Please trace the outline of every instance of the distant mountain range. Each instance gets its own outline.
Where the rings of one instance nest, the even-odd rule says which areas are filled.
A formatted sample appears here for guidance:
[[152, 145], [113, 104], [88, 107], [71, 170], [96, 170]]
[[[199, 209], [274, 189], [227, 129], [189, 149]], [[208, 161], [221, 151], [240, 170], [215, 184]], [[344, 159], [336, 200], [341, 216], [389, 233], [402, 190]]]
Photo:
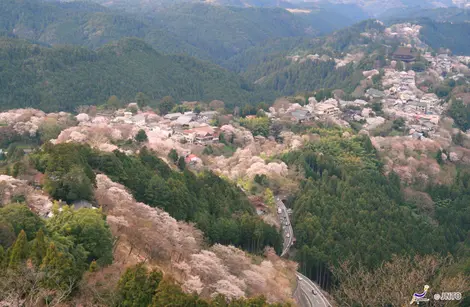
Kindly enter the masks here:
[[[342, 5], [326, 5], [322, 8], [314, 7], [291, 12], [285, 9], [276, 7], [250, 7], [246, 8], [230, 6], [212, 5], [205, 3], [169, 3], [165, 1], [116, 0], [106, 2], [108, 7], [89, 2], [72, 1], [14, 0], [1, 0], [0, 5], [0, 33], [50, 45], [65, 44], [79, 45], [95, 49], [107, 43], [126, 37], [135, 37], [143, 39], [158, 51], [169, 54], [182, 53], [219, 64], [242, 51], [271, 39], [287, 37], [313, 37], [329, 33], [352, 24], [367, 17], [360, 9]], [[147, 11], [147, 5], [165, 2], [156, 9]], [[125, 12], [121, 10], [119, 4], [127, 4]], [[98, 2], [105, 2], [101, 0], [94, 0]], [[143, 6], [132, 5], [136, 3]]]
[[378, 16], [386, 12], [387, 10], [399, 8], [408, 8], [412, 7], [429, 8], [447, 7], [460, 5], [461, 1], [455, 0], [385, 0], [387, 1], [381, 0], [328, 0], [332, 3], [341, 4], [352, 4], [356, 5], [360, 7], [366, 12], [374, 16]]

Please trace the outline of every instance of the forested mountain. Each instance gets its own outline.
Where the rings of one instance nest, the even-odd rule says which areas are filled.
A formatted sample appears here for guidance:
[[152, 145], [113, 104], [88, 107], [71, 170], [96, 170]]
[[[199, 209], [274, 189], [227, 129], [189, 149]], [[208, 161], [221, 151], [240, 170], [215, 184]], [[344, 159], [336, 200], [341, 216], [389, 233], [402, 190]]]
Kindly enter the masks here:
[[189, 43], [211, 54], [212, 58], [224, 60], [246, 49], [269, 39], [284, 37], [300, 37], [304, 36], [311, 37], [329, 32], [356, 22], [332, 11], [322, 10], [313, 10], [309, 13], [299, 14], [294, 14], [280, 8], [244, 8], [226, 7], [198, 4], [185, 4], [167, 9], [157, 13], [158, 26], [175, 35], [178, 39]]
[[470, 29], [469, 21], [470, 21], [470, 10], [454, 7], [448, 8], [427, 9], [417, 8], [405, 8], [390, 10], [379, 18], [388, 24], [394, 24], [408, 22], [421, 25], [420, 39], [434, 49], [437, 50], [440, 48], [449, 49], [455, 54], [460, 55], [470, 55], [470, 46], [468, 40]]
[[429, 20], [423, 20], [418, 23], [423, 26], [420, 32], [422, 40], [437, 51], [439, 48], [450, 49], [454, 55], [470, 55], [470, 24], [467, 22], [437, 22]]
[[[93, 170], [106, 174], [114, 181], [124, 184], [132, 193], [136, 200], [164, 210], [178, 220], [194, 222], [206, 235], [208, 242], [234, 245], [255, 253], [261, 253], [267, 245], [280, 251], [282, 242], [281, 236], [275, 228], [264, 223], [256, 214], [255, 210], [246, 197], [237, 187], [210, 172], [203, 172], [197, 176], [186, 168], [183, 172], [173, 171], [167, 164], [153, 153], [145, 148], [136, 156], [129, 156], [118, 151], [111, 153], [92, 151], [90, 147], [71, 144], [61, 144], [54, 146], [45, 146], [43, 151], [32, 158], [38, 170], [46, 174], [45, 187], [52, 197], [70, 202], [80, 199], [91, 199], [93, 195], [84, 191], [92, 191], [92, 185], [96, 182]], [[70, 172], [74, 172], [73, 183], [68, 178]]]
[[28, 0], [24, 1], [7, 0], [0, 2], [0, 30], [5, 34], [38, 42], [52, 45], [61, 44], [73, 44], [95, 49], [107, 43], [126, 37], [135, 37], [143, 39], [150, 43], [157, 50], [166, 53], [184, 53], [204, 59], [210, 59], [209, 53], [196, 47], [176, 39], [173, 34], [164, 31], [153, 25], [151, 20], [112, 10], [90, 2], [56, 2], [46, 3], [40, 0]]
[[215, 65], [184, 56], [169, 56], [160, 54], [143, 41], [136, 39], [124, 39], [114, 44], [107, 45], [94, 52], [80, 47], [57, 47], [49, 48], [15, 39], [2, 38], [0, 42], [0, 85], [1, 91], [0, 104], [2, 108], [34, 107], [52, 111], [63, 110], [72, 110], [79, 105], [91, 105], [102, 104], [112, 95], [116, 95], [124, 101], [134, 99], [136, 92], [142, 92], [155, 99], [169, 95], [177, 99], [200, 100], [222, 99], [230, 106], [242, 102], [256, 102], [273, 99], [274, 95], [270, 94], [265, 95], [238, 76]]
[[[273, 40], [257, 47], [251, 48], [227, 61], [224, 65], [238, 72], [248, 80], [256, 83], [266, 89], [280, 92], [287, 95], [291, 95], [300, 92], [306, 92], [321, 88], [342, 88], [352, 92], [362, 78], [362, 70], [372, 69], [376, 60], [381, 58], [385, 51], [381, 41], [376, 41], [371, 37], [360, 34], [365, 32], [374, 33], [381, 33], [385, 26], [373, 20], [368, 20], [338, 31], [330, 35], [313, 39], [285, 39]], [[340, 68], [336, 67], [335, 59], [342, 58], [345, 54], [359, 52], [366, 54], [357, 64], [351, 63]], [[329, 60], [314, 61], [310, 60], [294, 61], [289, 56], [304, 57], [315, 54], [328, 56]], [[397, 44], [398, 42], [388, 41], [389, 44]]]
[[288, 164], [302, 172], [306, 179], [302, 184], [302, 188], [292, 201], [294, 220], [298, 251], [297, 258], [305, 272], [327, 288], [335, 282], [330, 272], [346, 262], [354, 268], [362, 266], [367, 270], [372, 270], [380, 266], [383, 261], [390, 261], [394, 255], [407, 256], [430, 254], [451, 254], [468, 270], [468, 258], [470, 254], [470, 243], [468, 239], [470, 212], [468, 206], [463, 204], [468, 197], [464, 187], [468, 185], [468, 170], [463, 170], [458, 173], [455, 182], [452, 186], [430, 186], [428, 191], [436, 204], [436, 212], [430, 216], [424, 215], [415, 207], [404, 200], [399, 178], [393, 171], [387, 176], [383, 175], [382, 165], [368, 137], [358, 136], [347, 138], [341, 137], [342, 131], [315, 129], [320, 139], [301, 151], [286, 153], [283, 158]]
[[37, 0], [27, 0], [19, 2], [14, 0], [7, 0], [0, 2], [0, 34], [10, 35], [48, 44], [71, 44], [95, 48], [124, 37], [138, 37], [148, 42], [158, 51], [170, 54], [186, 54], [219, 63], [249, 47], [254, 46], [266, 40], [283, 37], [310, 37], [332, 31], [351, 24], [365, 17], [355, 10], [349, 18], [331, 7], [309, 9], [306, 13], [294, 14], [282, 8], [249, 8], [218, 6], [201, 3], [185, 3], [160, 6], [154, 11], [145, 10], [132, 14], [108, 8], [89, 2], [65, 2]]

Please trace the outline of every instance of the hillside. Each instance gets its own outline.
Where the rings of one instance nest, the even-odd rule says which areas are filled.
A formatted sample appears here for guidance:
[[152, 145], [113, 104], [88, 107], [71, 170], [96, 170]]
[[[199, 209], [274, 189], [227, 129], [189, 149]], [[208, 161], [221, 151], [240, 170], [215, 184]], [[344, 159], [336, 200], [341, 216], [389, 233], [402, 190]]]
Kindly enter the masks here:
[[409, 9], [398, 9], [389, 11], [381, 16], [380, 18], [389, 25], [401, 23], [411, 23], [420, 25], [422, 27], [420, 31], [420, 39], [431, 47], [436, 50], [440, 48], [449, 49], [455, 54], [462, 55], [466, 55], [470, 54], [470, 46], [468, 43], [468, 36], [470, 32], [470, 26], [468, 22], [470, 18], [469, 10], [455, 7], [448, 8], [429, 9], [423, 10], [419, 8]]
[[[382, 24], [372, 20], [368, 20], [338, 31], [330, 35], [313, 39], [295, 39], [273, 40], [254, 48], [248, 49], [243, 53], [232, 58], [224, 64], [231, 69], [237, 71], [248, 80], [257, 84], [266, 89], [280, 92], [286, 95], [290, 95], [300, 92], [306, 92], [322, 88], [331, 88], [335, 87], [347, 89], [348, 92], [352, 92], [362, 78], [362, 70], [368, 70], [373, 68], [375, 59], [385, 52], [382, 45], [386, 40], [377, 40], [375, 36], [380, 36], [385, 28]], [[387, 41], [391, 44], [397, 44], [397, 42]], [[370, 36], [362, 35], [367, 32]]]
[[209, 53], [174, 38], [172, 34], [163, 31], [144, 18], [112, 10], [90, 2], [44, 2], [40, 0], [28, 0], [24, 1], [6, 0], [0, 3], [0, 28], [2, 33], [12, 36], [50, 45], [65, 44], [77, 45], [95, 49], [105, 44], [126, 37], [136, 37], [146, 40], [157, 50], [164, 53], [183, 53], [196, 56], [202, 59], [210, 59]]
[[[270, 39], [285, 37], [309, 37], [330, 32], [365, 18], [360, 12], [352, 10], [350, 17], [342, 6], [328, 6], [311, 8], [304, 13], [291, 13], [283, 8], [267, 7], [240, 7], [222, 6], [200, 3], [182, 3], [177, 5], [168, 3], [153, 10], [144, 9], [148, 3], [140, 3], [132, 8], [143, 8], [137, 12], [125, 12], [115, 3], [108, 8], [95, 3], [78, 1], [66, 2], [35, 0], [16, 1], [6, 0], [0, 3], [0, 33], [52, 45], [63, 44], [79, 45], [95, 49], [107, 43], [126, 37], [138, 37], [151, 44], [158, 51], [169, 54], [185, 54], [219, 63], [244, 50]], [[233, 29], [238, 29], [234, 34]], [[339, 7], [343, 10], [336, 10]]]
[[1, 92], [0, 105], [3, 109], [15, 107], [36, 107], [45, 110], [72, 110], [79, 105], [91, 105], [102, 104], [113, 94], [124, 100], [134, 99], [136, 92], [143, 92], [155, 100], [168, 95], [177, 99], [200, 100], [222, 99], [230, 106], [242, 102], [258, 101], [262, 98], [271, 99], [269, 94], [262, 97], [260, 92], [250, 86], [239, 77], [215, 65], [184, 56], [169, 56], [158, 53], [147, 44], [137, 39], [124, 39], [115, 44], [107, 45], [95, 51], [77, 47], [57, 47], [49, 48], [19, 40], [3, 38], [0, 42]]
[[379, 18], [390, 25], [401, 23], [411, 23], [420, 25], [422, 27], [420, 31], [420, 39], [431, 47], [436, 50], [440, 48], [449, 49], [455, 54], [462, 55], [466, 55], [470, 54], [470, 47], [468, 38], [470, 31], [470, 26], [468, 22], [470, 18], [469, 10], [455, 7], [448, 8], [429, 9], [413, 8], [402, 8], [388, 11]]
[[423, 26], [420, 32], [421, 40], [437, 51], [439, 48], [450, 49], [454, 55], [470, 55], [470, 24], [467, 22], [436, 22], [429, 20], [423, 20], [417, 23]]

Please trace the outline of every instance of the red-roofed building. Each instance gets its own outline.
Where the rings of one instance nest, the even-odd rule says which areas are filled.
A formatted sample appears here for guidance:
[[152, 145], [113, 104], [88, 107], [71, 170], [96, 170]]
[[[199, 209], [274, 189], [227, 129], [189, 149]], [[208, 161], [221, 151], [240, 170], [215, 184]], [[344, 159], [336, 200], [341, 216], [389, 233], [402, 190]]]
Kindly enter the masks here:
[[194, 154], [190, 154], [186, 156], [185, 160], [186, 164], [196, 164], [200, 162], [202, 162], [202, 160]]

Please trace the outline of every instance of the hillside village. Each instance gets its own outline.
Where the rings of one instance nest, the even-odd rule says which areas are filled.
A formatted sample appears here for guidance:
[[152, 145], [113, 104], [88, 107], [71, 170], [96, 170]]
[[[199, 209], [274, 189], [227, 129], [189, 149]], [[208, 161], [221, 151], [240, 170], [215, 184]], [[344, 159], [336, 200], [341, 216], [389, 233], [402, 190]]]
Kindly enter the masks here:
[[[264, 163], [263, 158], [256, 162], [250, 158], [244, 163], [238, 157], [250, 152], [249, 156], [274, 155], [287, 149], [297, 148], [305, 142], [305, 137], [286, 131], [281, 132], [285, 141], [280, 143], [269, 137], [254, 133], [242, 125], [237, 114], [228, 114], [222, 109], [206, 108], [202, 110], [170, 113], [159, 115], [149, 108], [139, 109], [137, 103], [131, 102], [124, 108], [115, 111], [88, 109], [74, 117], [68, 113], [49, 114], [36, 110], [14, 110], [0, 114], [0, 121], [14, 129], [16, 133], [34, 135], [42, 124], [52, 120], [66, 127], [52, 143], [76, 142], [89, 144], [93, 147], [109, 152], [118, 149], [130, 154], [138, 148], [126, 148], [125, 141], [133, 138], [139, 130], [144, 130], [148, 138], [147, 146], [165, 157], [171, 149], [176, 149], [179, 155], [184, 156], [187, 164], [195, 168], [208, 167], [236, 181], [243, 180], [246, 173], [252, 178], [257, 171], [275, 176], [284, 176], [287, 172], [286, 166], [279, 162]], [[453, 132], [443, 133], [441, 121], [450, 105], [430, 90], [429, 84], [437, 85], [447, 80], [465, 82], [470, 70], [465, 64], [470, 61], [470, 57], [456, 57], [445, 53], [431, 54], [418, 39], [419, 26], [403, 23], [384, 30], [384, 36], [400, 38], [406, 44], [392, 54], [388, 66], [363, 72], [363, 96], [352, 100], [344, 99], [339, 92], [333, 91], [333, 96], [317, 101], [314, 95], [305, 97], [288, 97], [280, 99], [261, 113], [272, 123], [301, 125], [308, 126], [327, 123], [348, 129], [353, 128], [358, 131], [373, 136], [384, 136], [377, 132], [398, 119], [403, 121], [399, 136], [419, 140], [440, 140], [449, 137]], [[211, 157], [204, 153], [204, 149], [213, 146], [223, 146], [219, 140], [231, 139], [235, 147], [232, 156]], [[427, 62], [425, 70], [404, 69], [416, 60], [414, 55], [406, 60], [406, 51], [410, 54], [412, 47], [422, 51], [422, 58]], [[188, 110], [201, 104], [197, 102], [181, 102]], [[326, 60], [330, 58], [314, 55], [305, 58], [313, 61]], [[348, 53], [343, 60], [359, 61], [360, 53], [355, 58]], [[250, 120], [256, 119], [258, 115], [247, 115], [245, 119]], [[372, 86], [371, 80], [378, 77], [379, 83]], [[292, 57], [293, 61], [301, 61], [300, 57]]]

